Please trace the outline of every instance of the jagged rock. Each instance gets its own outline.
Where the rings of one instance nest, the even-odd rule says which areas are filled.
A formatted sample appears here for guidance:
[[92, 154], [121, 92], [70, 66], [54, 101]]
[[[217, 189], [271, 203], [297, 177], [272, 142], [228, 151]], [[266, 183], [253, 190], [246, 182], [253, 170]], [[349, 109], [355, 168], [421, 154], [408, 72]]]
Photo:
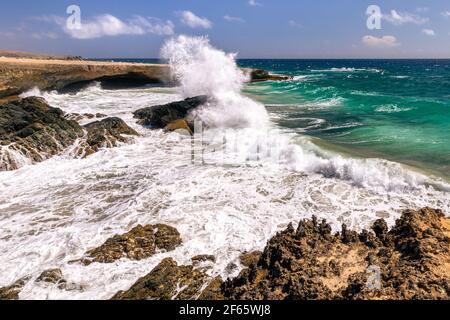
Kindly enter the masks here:
[[137, 136], [138, 134], [135, 130], [129, 127], [121, 118], [111, 117], [85, 125], [84, 128], [87, 132], [86, 140], [79, 146], [77, 153], [83, 156], [88, 156], [96, 152], [102, 148], [109, 148], [116, 147], [119, 142], [126, 143], [130, 143], [131, 139], [126, 136]]
[[17, 300], [19, 299], [19, 295], [21, 291], [28, 281], [29, 281], [30, 277], [25, 277], [23, 278], [16, 281], [16, 282], [9, 286], [2, 288], [0, 288], [0, 300]]
[[84, 114], [76, 113], [65, 114], [65, 118], [69, 120], [73, 120], [78, 122], [86, 120], [88, 120], [96, 118], [99, 119], [108, 117], [107, 116], [107, 115], [100, 113], [96, 113], [95, 115], [90, 113], [82, 113]]
[[344, 226], [341, 234], [332, 234], [330, 226], [324, 221], [320, 223], [315, 219], [301, 221], [296, 231], [291, 226], [279, 233], [269, 241], [257, 264], [243, 270], [237, 278], [228, 280], [222, 284], [221, 291], [225, 298], [230, 299], [397, 299], [405, 300], [414, 299], [450, 299], [450, 224], [441, 211], [427, 208], [417, 211], [405, 211], [392, 230], [388, 231], [385, 221], [378, 220], [373, 227], [374, 233], [365, 230], [357, 236]]
[[205, 300], [209, 301], [218, 300], [225, 300], [225, 297], [223, 296], [221, 288], [222, 284], [222, 278], [219, 276], [210, 281], [210, 282], [198, 297], [198, 300]]
[[262, 252], [258, 251], [254, 251], [252, 252], [246, 252], [240, 255], [239, 259], [240, 259], [241, 264], [245, 267], [249, 267], [254, 264], [257, 264], [261, 256]]
[[[212, 279], [205, 275], [204, 271], [193, 266], [178, 266], [176, 262], [169, 258], [164, 260], [146, 276], [138, 280], [129, 290], [117, 293], [113, 299], [200, 299], [204, 300], [245, 299], [249, 300], [314, 299], [388, 299], [392, 300], [427, 299], [450, 299], [450, 220], [444, 218], [442, 211], [426, 208], [418, 211], [405, 211], [394, 227], [389, 231], [385, 222], [381, 220], [376, 221], [373, 226], [374, 232], [365, 230], [356, 235], [344, 225], [341, 233], [333, 234], [330, 225], [323, 221], [319, 222], [316, 218], [300, 221], [296, 231], [291, 225], [270, 240], [261, 255], [256, 252], [241, 256], [242, 264], [249, 266], [236, 278], [223, 282], [220, 277]], [[205, 260], [207, 256], [197, 256], [193, 260]]]
[[178, 247], [182, 242], [179, 232], [175, 228], [161, 224], [144, 226], [138, 225], [129, 232], [122, 235], [116, 235], [108, 240], [101, 246], [87, 252], [86, 257], [81, 260], [83, 264], [88, 265], [94, 262], [103, 263], [111, 263], [122, 258], [127, 258], [133, 260], [141, 260], [152, 256], [159, 250], [171, 251]]
[[175, 102], [164, 105], [154, 106], [141, 109], [134, 112], [134, 117], [139, 119], [138, 123], [144, 126], [148, 126], [153, 129], [163, 129], [165, 128], [175, 121], [180, 120], [186, 120], [190, 112], [194, 109], [208, 102], [207, 96], [197, 96], [199, 97], [189, 98], [182, 101]]
[[249, 69], [250, 71], [250, 76], [251, 82], [273, 81], [285, 81], [290, 80], [293, 78], [290, 76], [282, 75], [272, 74], [265, 70], [257, 69]]
[[192, 256], [191, 261], [192, 261], [194, 265], [196, 265], [200, 264], [204, 262], [210, 262], [215, 263], [216, 261], [216, 257], [212, 255], [198, 255], [193, 257]]
[[63, 277], [62, 271], [59, 269], [48, 269], [50, 270], [46, 270], [43, 272], [41, 274], [36, 280], [37, 283], [47, 283], [55, 285], [59, 286], [57, 287], [62, 290], [67, 288], [67, 282]]
[[78, 113], [72, 113], [64, 115], [66, 116], [64, 117], [69, 120], [73, 120], [79, 122], [87, 119], [91, 119], [95, 118], [95, 115], [87, 113], [82, 114]]
[[[61, 109], [50, 107], [43, 98], [35, 97], [28, 98], [15, 100], [0, 107], [0, 171], [15, 170], [26, 164], [33, 164], [43, 161], [61, 153], [80, 139], [80, 143], [74, 152], [74, 156], [85, 157], [94, 153], [104, 147], [116, 147], [119, 142], [127, 143], [131, 142], [130, 136], [138, 135], [136, 131], [131, 128], [122, 120], [118, 118], [108, 118], [88, 124], [82, 127], [77, 122], [66, 117]], [[86, 116], [94, 118], [93, 113]]]
[[[166, 258], [147, 275], [139, 279], [129, 290], [119, 292], [111, 299], [116, 300], [148, 300], [152, 299], [167, 300], [189, 300], [196, 299], [202, 293], [202, 289], [209, 279], [203, 271], [196, 269], [192, 266], [179, 266], [172, 258]], [[214, 289], [210, 288], [210, 292]]]
[[46, 270], [43, 272], [41, 274], [36, 280], [36, 282], [45, 282], [55, 284], [56, 284], [64, 279], [63, 278], [62, 271], [59, 269], [48, 269], [50, 270]]
[[63, 278], [63, 272], [59, 269], [50, 269], [41, 273], [41, 275], [37, 278], [35, 282], [38, 283], [48, 284], [52, 285], [57, 286], [57, 288], [61, 290], [72, 291], [82, 291], [86, 288], [84, 286], [76, 283], [70, 282]]
[[83, 129], [79, 126], [77, 122], [65, 119], [62, 110], [55, 108], [49, 106], [43, 98], [35, 97], [31, 97], [24, 99], [16, 100], [0, 107], [0, 171], [19, 169], [24, 163], [35, 163], [40, 162], [58, 154], [74, 143], [77, 138], [83, 136]]

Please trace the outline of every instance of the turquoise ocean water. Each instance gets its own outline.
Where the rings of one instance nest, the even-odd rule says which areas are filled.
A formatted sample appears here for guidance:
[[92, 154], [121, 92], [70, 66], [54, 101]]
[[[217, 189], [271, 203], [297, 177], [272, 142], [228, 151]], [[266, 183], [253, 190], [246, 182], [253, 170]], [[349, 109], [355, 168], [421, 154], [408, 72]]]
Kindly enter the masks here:
[[424, 169], [446, 179], [450, 178], [450, 60], [240, 60], [241, 66], [265, 69], [275, 73], [294, 75], [294, 80], [286, 82], [267, 82], [248, 85], [245, 90], [247, 94], [264, 103], [272, 114], [278, 115], [275, 121], [280, 125], [320, 139], [318, 142], [354, 155], [365, 157], [378, 157], [403, 163]]
[[[265, 104], [277, 125], [314, 138], [315, 143], [353, 156], [382, 158], [406, 164], [445, 179], [450, 179], [450, 60], [276, 60], [246, 59], [237, 61], [240, 66], [264, 69], [274, 73], [287, 74], [294, 77], [292, 81], [280, 82], [265, 82], [247, 85], [244, 90], [245, 94]], [[133, 59], [124, 61], [159, 63], [156, 59], [142, 60]]]

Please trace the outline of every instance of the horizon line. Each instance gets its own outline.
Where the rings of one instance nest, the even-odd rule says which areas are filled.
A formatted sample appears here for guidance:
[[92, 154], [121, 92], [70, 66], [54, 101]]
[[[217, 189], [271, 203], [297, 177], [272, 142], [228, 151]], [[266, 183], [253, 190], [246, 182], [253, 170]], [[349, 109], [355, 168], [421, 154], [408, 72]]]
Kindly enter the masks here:
[[[450, 60], [450, 57], [444, 57], [446, 58], [441, 57], [437, 58], [438, 57], [416, 57], [418, 58], [410, 57], [387, 58], [381, 57], [374, 58], [372, 57], [349, 57], [335, 58], [337, 57], [331, 58], [311, 58], [307, 57], [297, 58], [286, 58], [276, 57], [270, 58], [248, 57], [243, 58], [236, 58], [237, 61], [242, 60]], [[109, 60], [121, 59], [123, 60], [128, 59], [151, 60], [166, 60], [162, 58], [154, 58], [132, 57], [134, 58], [126, 57], [114, 57], [116, 58], [106, 57], [102, 58], [98, 57], [89, 57], [85, 60]]]

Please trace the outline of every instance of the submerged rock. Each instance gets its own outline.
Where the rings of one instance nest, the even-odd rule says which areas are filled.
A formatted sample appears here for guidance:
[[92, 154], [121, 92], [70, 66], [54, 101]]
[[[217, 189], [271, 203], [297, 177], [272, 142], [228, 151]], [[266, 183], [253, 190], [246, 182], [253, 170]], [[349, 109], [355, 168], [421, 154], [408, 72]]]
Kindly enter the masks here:
[[194, 265], [203, 263], [204, 262], [210, 262], [215, 263], [216, 261], [216, 257], [213, 255], [199, 255], [192, 257], [191, 260], [192, 261]]
[[153, 129], [163, 129], [169, 126], [174, 126], [174, 122], [178, 120], [184, 120], [188, 123], [191, 122], [187, 118], [190, 112], [196, 108], [206, 103], [208, 99], [206, 96], [199, 96], [197, 97], [189, 98], [184, 100], [163, 105], [154, 106], [141, 109], [134, 112], [134, 117], [139, 119], [138, 123], [145, 126], [148, 126]]
[[63, 278], [62, 271], [59, 269], [48, 269], [50, 270], [46, 270], [43, 272], [41, 274], [36, 280], [36, 282], [45, 282], [49, 283], [56, 284], [62, 281], [64, 281], [65, 282]]
[[29, 281], [30, 277], [25, 277], [23, 278], [18, 280], [14, 283], [9, 286], [2, 288], [0, 288], [0, 300], [17, 300], [19, 299], [19, 295], [23, 288], [26, 284]]
[[64, 115], [66, 116], [64, 117], [69, 120], [73, 120], [78, 122], [86, 120], [88, 120], [96, 118], [101, 119], [99, 118], [104, 118], [108, 117], [104, 114], [98, 113], [95, 114], [87, 113], [80, 114], [78, 113], [72, 113]]
[[59, 290], [74, 291], [81, 291], [85, 289], [83, 285], [77, 284], [78, 283], [68, 282], [63, 276], [63, 272], [59, 269], [49, 269], [42, 272], [40, 276], [36, 279], [35, 283], [41, 283], [56, 286]]
[[141, 278], [128, 290], [119, 292], [111, 299], [116, 300], [148, 300], [152, 299], [167, 300], [191, 300], [199, 298], [212, 300], [223, 298], [220, 294], [220, 278], [212, 279], [205, 274], [202, 270], [196, 269], [192, 266], [179, 266], [172, 258], [166, 258], [147, 275]]
[[59, 269], [48, 269], [50, 270], [46, 270], [43, 272], [41, 274], [36, 280], [37, 283], [46, 283], [56, 285], [58, 288], [62, 290], [67, 288], [67, 282], [63, 277], [62, 271]]
[[22, 99], [13, 101], [0, 107], [0, 171], [11, 170], [17, 169], [23, 165], [29, 163], [35, 163], [40, 162], [60, 153], [75, 142], [77, 138], [83, 137], [83, 129], [79, 126], [77, 122], [65, 119], [63, 111], [49, 106], [43, 98], [35, 97]]
[[84, 129], [88, 132], [84, 142], [79, 147], [77, 152], [79, 155], [86, 156], [93, 154], [102, 148], [109, 148], [116, 147], [119, 142], [126, 143], [130, 143], [131, 139], [126, 136], [137, 136], [138, 134], [135, 130], [129, 127], [122, 119], [115, 117], [111, 117], [85, 125]]
[[143, 226], [139, 225], [123, 235], [116, 235], [108, 240], [101, 246], [87, 252], [86, 257], [81, 260], [83, 264], [88, 265], [94, 262], [103, 263], [111, 263], [122, 258], [127, 258], [133, 260], [140, 260], [148, 258], [155, 254], [159, 250], [171, 251], [178, 247], [182, 242], [179, 232], [175, 228], [161, 224]]
[[257, 69], [248, 69], [250, 73], [250, 76], [251, 82], [273, 81], [283, 81], [292, 80], [292, 76], [282, 75], [272, 74], [265, 70]]
[[417, 211], [405, 211], [392, 230], [387, 231], [387, 226], [383, 220], [376, 221], [373, 228], [374, 232], [364, 231], [359, 234], [351, 232], [344, 226], [342, 233], [332, 234], [330, 226], [324, 221], [319, 223], [317, 219], [301, 221], [296, 231], [291, 224], [287, 230], [279, 233], [269, 241], [257, 264], [243, 271], [236, 279], [228, 280], [222, 285], [222, 292], [227, 299], [401, 299], [450, 299], [450, 224], [441, 211], [427, 208]]

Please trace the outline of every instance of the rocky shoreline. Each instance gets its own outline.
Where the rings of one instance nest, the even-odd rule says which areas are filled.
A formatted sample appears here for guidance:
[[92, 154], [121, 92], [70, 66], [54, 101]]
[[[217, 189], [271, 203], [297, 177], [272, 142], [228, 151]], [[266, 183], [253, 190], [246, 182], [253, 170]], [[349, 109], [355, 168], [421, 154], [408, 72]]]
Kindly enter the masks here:
[[[191, 264], [181, 266], [172, 258], [163, 259], [151, 272], [139, 279], [128, 289], [118, 292], [111, 299], [118, 300], [164, 299], [244, 300], [278, 300], [291, 299], [306, 300], [379, 299], [388, 300], [423, 299], [450, 299], [450, 222], [440, 210], [425, 208], [420, 210], [406, 210], [390, 231], [385, 220], [377, 220], [371, 229], [356, 233], [343, 224], [341, 232], [333, 234], [327, 221], [319, 221], [315, 218], [300, 221], [296, 227], [292, 224], [269, 240], [263, 252], [242, 252], [241, 264], [244, 268], [235, 279], [225, 279], [211, 276], [208, 272], [217, 260], [207, 252], [199, 256], [191, 257]], [[52, 107], [42, 98], [31, 97], [22, 99], [13, 99], [0, 106], [0, 171], [19, 169], [22, 165], [38, 163], [56, 155], [67, 153], [76, 158], [85, 158], [104, 148], [118, 147], [122, 143], [133, 143], [133, 138], [139, 134], [119, 118], [110, 117], [100, 114], [65, 114], [62, 110]], [[112, 263], [122, 260], [144, 260], [160, 252], [171, 252], [182, 244], [182, 236], [174, 226], [159, 224], [143, 226], [139, 224], [126, 233], [113, 236], [98, 247], [90, 249], [79, 259], [69, 262], [83, 267], [95, 263]], [[208, 97], [201, 96], [163, 105], [146, 107], [133, 112], [137, 123], [149, 129], [171, 131], [181, 129], [193, 133], [193, 120], [192, 111], [208, 102]], [[21, 290], [30, 281], [54, 285], [60, 290], [83, 290], [83, 286], [66, 280], [60, 268], [45, 270], [35, 279], [29, 275], [17, 280], [8, 286], [0, 289], [0, 299], [19, 299]], [[80, 125], [81, 120], [92, 120], [87, 125]]]
[[[330, 225], [325, 221], [320, 222], [315, 218], [300, 221], [295, 229], [292, 224], [269, 240], [263, 252], [243, 253], [241, 261], [244, 268], [236, 278], [226, 280], [208, 275], [207, 270], [215, 261], [215, 257], [207, 255], [192, 257], [190, 265], [180, 265], [171, 258], [164, 259], [148, 274], [139, 279], [127, 290], [118, 292], [110, 299], [117, 300], [146, 300], [150, 299], [177, 300], [366, 300], [411, 300], [450, 299], [450, 220], [439, 210], [426, 208], [419, 210], [406, 210], [390, 231], [383, 219], [377, 220], [370, 230], [364, 230], [359, 233], [349, 230], [344, 224], [340, 233], [332, 234]], [[113, 236], [99, 247], [89, 251], [84, 258], [71, 262], [86, 265], [93, 263], [111, 263], [119, 259], [143, 260], [153, 255], [157, 251], [171, 251], [181, 244], [181, 236], [174, 227], [161, 225], [136, 226], [126, 234]], [[35, 281], [52, 284], [62, 290], [83, 290], [82, 286], [66, 281], [60, 269], [44, 270]], [[21, 290], [32, 277], [25, 277], [6, 287], [0, 289], [0, 299], [19, 299]]]
[[61, 109], [50, 107], [43, 98], [35, 97], [15, 100], [0, 107], [0, 171], [8, 171], [18, 169], [24, 165], [38, 163], [65, 152], [71, 147], [70, 155], [76, 158], [84, 158], [98, 151], [102, 148], [109, 148], [116, 147], [119, 142], [126, 143], [132, 142], [132, 136], [138, 136], [137, 132], [131, 128], [122, 120], [118, 118], [107, 118], [81, 126], [76, 120], [70, 120], [72, 115], [65, 115]]

